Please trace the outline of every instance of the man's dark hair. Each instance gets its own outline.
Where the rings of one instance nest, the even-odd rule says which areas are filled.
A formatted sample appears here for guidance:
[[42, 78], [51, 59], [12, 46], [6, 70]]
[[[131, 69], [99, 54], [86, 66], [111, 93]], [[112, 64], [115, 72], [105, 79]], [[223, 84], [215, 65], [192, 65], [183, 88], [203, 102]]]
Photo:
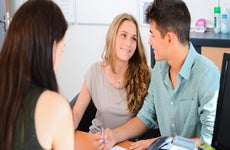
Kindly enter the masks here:
[[146, 20], [150, 23], [151, 21], [155, 21], [156, 23], [157, 28], [160, 32], [162, 35], [163, 38], [167, 32], [171, 32], [175, 33], [182, 44], [187, 44], [189, 40], [190, 27], [191, 21], [191, 17], [188, 9], [185, 3], [181, 0], [154, 0], [149, 6], [146, 10]]

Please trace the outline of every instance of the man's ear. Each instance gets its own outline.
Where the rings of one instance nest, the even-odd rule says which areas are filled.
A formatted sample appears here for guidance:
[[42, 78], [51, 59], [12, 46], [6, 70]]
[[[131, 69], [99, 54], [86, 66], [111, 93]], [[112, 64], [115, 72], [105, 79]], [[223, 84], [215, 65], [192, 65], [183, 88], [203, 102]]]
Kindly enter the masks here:
[[168, 43], [168, 44], [173, 45], [175, 45], [176, 40], [178, 40], [177, 35], [175, 33], [171, 32], [167, 32], [165, 37]]
[[172, 42], [173, 38], [173, 36], [174, 36], [172, 32], [167, 32], [165, 37], [166, 39], [169, 43]]

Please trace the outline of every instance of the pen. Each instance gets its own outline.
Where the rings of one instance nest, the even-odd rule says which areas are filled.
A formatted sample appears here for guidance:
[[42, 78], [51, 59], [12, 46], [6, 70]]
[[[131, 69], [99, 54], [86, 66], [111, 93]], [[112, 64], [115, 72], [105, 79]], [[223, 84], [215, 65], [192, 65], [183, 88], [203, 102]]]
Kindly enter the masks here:
[[101, 143], [105, 144], [104, 135], [104, 128], [102, 127], [100, 128], [101, 132], [101, 133], [103, 137], [103, 142]]

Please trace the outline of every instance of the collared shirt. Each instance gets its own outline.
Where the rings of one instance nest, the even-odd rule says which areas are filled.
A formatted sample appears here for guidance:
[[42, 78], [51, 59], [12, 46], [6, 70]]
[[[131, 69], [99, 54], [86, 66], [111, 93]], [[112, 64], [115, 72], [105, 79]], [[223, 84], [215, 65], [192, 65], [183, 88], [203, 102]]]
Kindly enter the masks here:
[[137, 116], [143, 121], [147, 128], [152, 128], [159, 126], [160, 131], [162, 136], [174, 136], [178, 135], [190, 138], [193, 137], [200, 137], [201, 143], [211, 144], [212, 136], [214, 125], [219, 87], [220, 73], [218, 69], [214, 63], [203, 56], [197, 53], [191, 42], [190, 47], [188, 54], [182, 67], [177, 76], [177, 84], [175, 88], [173, 88], [171, 81], [169, 77], [169, 69], [170, 67], [166, 61], [162, 61], [156, 62], [152, 72], [151, 81], [148, 91], [148, 94], [145, 98], [143, 106], [139, 112]]

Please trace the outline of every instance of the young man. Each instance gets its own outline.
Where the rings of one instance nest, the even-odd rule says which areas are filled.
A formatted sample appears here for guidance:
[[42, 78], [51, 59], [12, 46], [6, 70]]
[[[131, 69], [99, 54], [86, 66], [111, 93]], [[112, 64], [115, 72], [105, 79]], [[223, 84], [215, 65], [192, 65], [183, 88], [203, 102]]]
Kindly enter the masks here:
[[[148, 91], [148, 94], [145, 98], [144, 104], [137, 116], [122, 126], [113, 130], [106, 129], [104, 134], [106, 139], [106, 144], [100, 144], [101, 140], [98, 140], [99, 147], [106, 149], [121, 141], [139, 136], [148, 130], [157, 126], [158, 125], [162, 136], [171, 136], [173, 137], [177, 135], [195, 139], [197, 141], [198, 145], [204, 143], [211, 144], [214, 122], [215, 118], [217, 98], [218, 96], [220, 74], [218, 68], [211, 61], [197, 53], [189, 39], [190, 27], [191, 19], [189, 11], [185, 3], [181, 0], [156, 0], [147, 8], [146, 13], [147, 20], [150, 24], [150, 32], [149, 43], [154, 50], [156, 63], [152, 72], [151, 81]], [[136, 142], [131, 145], [130, 149], [146, 149], [155, 139], [149, 139]]]

